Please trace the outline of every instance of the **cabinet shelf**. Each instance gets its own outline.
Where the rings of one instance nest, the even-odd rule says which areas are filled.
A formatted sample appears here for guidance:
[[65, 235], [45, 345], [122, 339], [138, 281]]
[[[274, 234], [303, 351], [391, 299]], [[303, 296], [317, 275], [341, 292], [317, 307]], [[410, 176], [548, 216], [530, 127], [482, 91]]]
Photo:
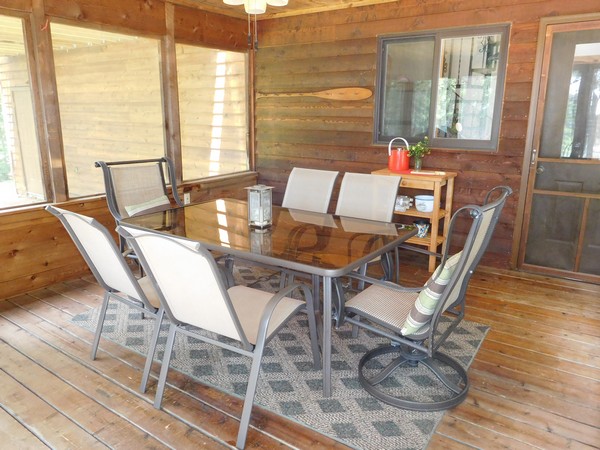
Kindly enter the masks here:
[[[419, 211], [415, 208], [411, 207], [405, 211], [394, 210], [394, 214], [402, 216], [406, 216], [423, 218], [427, 218], [431, 219], [435, 212], [423, 212]], [[446, 217], [447, 213], [445, 209], [438, 209], [438, 218], [440, 219]]]
[[[452, 212], [453, 191], [454, 181], [457, 174], [453, 172], [433, 171], [428, 170], [420, 174], [418, 172], [402, 173], [399, 192], [404, 195], [412, 195], [421, 191], [432, 191], [434, 198], [434, 208], [432, 212], [421, 212], [412, 207], [404, 211], [395, 211], [394, 214], [398, 216], [429, 219], [431, 223], [429, 233], [423, 238], [412, 237], [406, 242], [425, 247], [432, 253], [438, 253], [438, 247], [444, 243], [447, 237], [449, 229], [449, 218]], [[429, 270], [433, 271], [437, 264], [436, 256], [429, 256]], [[380, 175], [399, 175], [386, 169], [382, 169], [371, 172]], [[442, 191], [445, 187], [445, 200], [442, 205]]]
[[[428, 233], [425, 237], [421, 238], [417, 237], [413, 237], [408, 239], [407, 242], [412, 244], [424, 246], [429, 247], [431, 244], [432, 236]], [[443, 244], [445, 240], [444, 236], [437, 236], [436, 239], [436, 247]]]

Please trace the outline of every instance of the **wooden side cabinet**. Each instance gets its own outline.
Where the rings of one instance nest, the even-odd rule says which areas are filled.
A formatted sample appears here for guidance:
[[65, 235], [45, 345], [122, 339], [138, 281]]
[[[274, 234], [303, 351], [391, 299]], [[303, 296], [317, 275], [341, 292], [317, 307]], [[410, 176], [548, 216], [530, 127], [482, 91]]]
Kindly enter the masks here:
[[[413, 197], [417, 194], [412, 190], [425, 191], [432, 191], [434, 198], [434, 208], [432, 212], [421, 212], [412, 207], [406, 211], [394, 211], [397, 215], [429, 219], [431, 224], [428, 235], [423, 238], [413, 237], [407, 242], [426, 247], [430, 252], [438, 253], [438, 248], [446, 241], [452, 209], [454, 182], [457, 173], [444, 171], [424, 170], [419, 173], [395, 173], [386, 168], [371, 172], [380, 175], [401, 175], [401, 180], [399, 194]], [[436, 256], [429, 256], [429, 272], [433, 271], [437, 264]], [[445, 189], [444, 203], [442, 208], [443, 189]], [[443, 220], [443, 226], [439, 225]], [[405, 189], [410, 190], [405, 193]]]

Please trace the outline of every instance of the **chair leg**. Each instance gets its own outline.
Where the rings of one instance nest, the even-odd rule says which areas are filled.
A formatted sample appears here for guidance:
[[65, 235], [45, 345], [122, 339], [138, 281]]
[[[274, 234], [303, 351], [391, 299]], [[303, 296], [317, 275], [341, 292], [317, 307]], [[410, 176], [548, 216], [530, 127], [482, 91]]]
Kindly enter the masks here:
[[321, 303], [320, 286], [320, 276], [316, 275], [312, 275], [313, 293], [313, 305], [315, 309], [315, 312], [319, 312], [321, 308], [320, 307]]
[[280, 290], [284, 289], [287, 284], [287, 274], [286, 272], [282, 270], [280, 273], [280, 281], [279, 290]]
[[303, 286], [304, 295], [306, 299], [306, 308], [308, 317], [309, 327], [309, 331], [311, 343], [311, 347], [313, 355], [313, 365], [316, 370], [321, 370], [321, 363], [320, 350], [317, 331], [316, 314], [314, 304], [314, 298], [311, 294], [309, 289]]
[[254, 350], [254, 354], [248, 381], [247, 389], [245, 397], [241, 416], [236, 445], [237, 449], [244, 449], [250, 421], [251, 412], [256, 391], [261, 363], [265, 345], [265, 336], [261, 336]]
[[91, 360], [95, 360], [103, 327], [105, 319], [106, 313], [110, 299], [110, 292], [105, 292], [103, 303], [100, 310], [96, 329], [91, 351]]
[[175, 336], [177, 329], [177, 325], [172, 323], [170, 327], [161, 369], [157, 386], [157, 389], [154, 402], [154, 406], [157, 410], [161, 408], [163, 394], [166, 383], [167, 375], [170, 363], [170, 361], [174, 344]]
[[394, 264], [390, 252], [389, 252], [382, 255], [380, 260], [382, 268], [384, 274], [383, 279], [387, 281], [393, 281], [394, 279], [393, 270], [394, 272]]
[[164, 310], [161, 305], [156, 315], [155, 322], [155, 328], [152, 335], [148, 352], [140, 385], [140, 392], [145, 393], [155, 353], [163, 319], [164, 317]]
[[225, 258], [224, 269], [225, 267], [225, 274], [227, 285], [227, 287], [230, 287], [235, 286], [235, 282], [233, 274], [234, 264], [234, 259], [232, 256], [228, 255]]

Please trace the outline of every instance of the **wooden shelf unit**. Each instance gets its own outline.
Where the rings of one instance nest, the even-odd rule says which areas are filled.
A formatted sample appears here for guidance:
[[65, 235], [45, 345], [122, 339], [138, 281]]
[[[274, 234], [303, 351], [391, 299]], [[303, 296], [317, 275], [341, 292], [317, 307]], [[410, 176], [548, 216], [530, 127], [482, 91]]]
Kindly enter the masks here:
[[[434, 208], [432, 212], [421, 212], [412, 207], [405, 211], [395, 211], [396, 215], [418, 218], [426, 218], [430, 220], [430, 230], [426, 238], [412, 238], [407, 242], [426, 247], [431, 252], [437, 253], [439, 248], [445, 241], [448, 234], [449, 222], [452, 211], [454, 180], [458, 173], [435, 170], [424, 170], [420, 173], [395, 173], [386, 168], [371, 172], [380, 175], [401, 175], [399, 194], [414, 197], [414, 193], [407, 193], [402, 190], [406, 189], [426, 191], [432, 191], [434, 198]], [[433, 271], [437, 264], [436, 256], [429, 256], [429, 272]], [[442, 192], [445, 187], [445, 201], [442, 209]], [[443, 219], [443, 227], [439, 225]]]

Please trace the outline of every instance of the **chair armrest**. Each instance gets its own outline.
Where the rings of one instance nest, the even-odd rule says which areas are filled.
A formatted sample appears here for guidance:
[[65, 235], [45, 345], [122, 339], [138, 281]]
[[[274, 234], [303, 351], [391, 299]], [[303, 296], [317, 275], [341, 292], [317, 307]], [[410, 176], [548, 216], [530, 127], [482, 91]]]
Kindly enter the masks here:
[[424, 287], [423, 286], [413, 287], [409, 287], [398, 284], [389, 281], [373, 278], [356, 272], [352, 272], [345, 276], [351, 278], [356, 279], [372, 285], [376, 285], [383, 286], [390, 289], [403, 292], [417, 292], [421, 291]]
[[404, 249], [415, 252], [430, 256], [434, 256], [438, 258], [442, 258], [442, 254], [436, 252], [432, 252], [423, 248], [422, 248], [408, 244], [401, 244], [397, 246], [399, 247], [398, 248]]

